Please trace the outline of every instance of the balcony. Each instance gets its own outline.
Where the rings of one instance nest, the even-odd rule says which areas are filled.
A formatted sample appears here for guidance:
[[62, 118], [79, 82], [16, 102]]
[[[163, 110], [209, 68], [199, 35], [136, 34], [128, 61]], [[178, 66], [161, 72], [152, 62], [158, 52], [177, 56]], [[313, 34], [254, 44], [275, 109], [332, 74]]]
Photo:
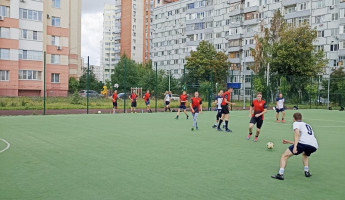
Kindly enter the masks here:
[[229, 40], [233, 40], [242, 38], [242, 35], [240, 34], [233, 34], [235, 35], [230, 35], [226, 36], [226, 39]]
[[242, 50], [242, 47], [240, 46], [233, 46], [228, 48], [228, 52], [238, 52]]
[[339, 34], [338, 38], [339, 36], [339, 40], [345, 40], [345, 33], [343, 34]]
[[244, 11], [242, 12], [246, 13], [251, 12], [258, 11], [258, 8], [260, 7], [256, 6], [252, 6], [250, 7], [244, 8]]
[[345, 49], [339, 49], [338, 53], [340, 57], [341, 56], [345, 56]]
[[255, 19], [245, 20], [243, 24], [246, 25], [251, 25], [258, 24], [259, 23], [259, 19], [257, 18]]
[[281, 2], [283, 3], [282, 4], [285, 8], [285, 6], [296, 5], [298, 1], [299, 2], [301, 1], [298, 0], [285, 0]]
[[229, 58], [229, 61], [232, 63], [240, 63], [241, 61], [241, 59], [239, 58]]

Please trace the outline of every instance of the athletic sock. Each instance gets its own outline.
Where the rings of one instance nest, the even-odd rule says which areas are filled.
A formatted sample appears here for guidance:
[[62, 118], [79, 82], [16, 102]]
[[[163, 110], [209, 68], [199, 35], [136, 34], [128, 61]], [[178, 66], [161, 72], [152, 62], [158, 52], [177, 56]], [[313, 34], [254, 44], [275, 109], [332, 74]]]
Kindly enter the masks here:
[[179, 117], [177, 114], [176, 118], [178, 119]]
[[226, 131], [228, 128], [228, 121], [225, 121]]
[[250, 137], [252, 134], [253, 133], [249, 133]]
[[281, 119], [284, 120], [284, 118]]
[[222, 125], [223, 120], [220, 120], [218, 125], [218, 129], [220, 129], [221, 123]]
[[307, 172], [309, 171], [309, 167], [308, 166], [304, 166], [304, 171]]
[[280, 168], [279, 170], [279, 174], [282, 175], [284, 174], [285, 169], [284, 168]]

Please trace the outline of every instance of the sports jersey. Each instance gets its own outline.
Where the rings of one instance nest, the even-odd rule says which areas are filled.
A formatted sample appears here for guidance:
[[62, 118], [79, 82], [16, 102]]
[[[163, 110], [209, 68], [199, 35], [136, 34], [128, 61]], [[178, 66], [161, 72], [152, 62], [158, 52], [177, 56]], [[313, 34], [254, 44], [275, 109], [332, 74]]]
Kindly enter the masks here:
[[137, 96], [137, 95], [133, 93], [132, 92], [131, 97], [132, 102], [136, 102]]
[[284, 103], [285, 99], [283, 98], [278, 98], [280, 97], [276, 98], [276, 102], [278, 102], [278, 107], [279, 109], [284, 108]]
[[300, 138], [298, 142], [302, 144], [304, 144], [312, 146], [318, 149], [318, 144], [314, 134], [314, 132], [311, 126], [305, 122], [297, 121], [293, 123], [293, 130], [298, 129], [300, 134]]
[[223, 99], [223, 97], [222, 96], [218, 96], [216, 97], [217, 105], [217, 109], [219, 110], [223, 109], [221, 107]]
[[[252, 104], [251, 105], [254, 109], [254, 113], [252, 115], [253, 118], [256, 114], [258, 114], [262, 112], [266, 109], [267, 109], [267, 106], [265, 101], [263, 100], [259, 101], [257, 100], [253, 100]], [[264, 117], [262, 114], [262, 119], [264, 119]]]
[[191, 100], [192, 106], [195, 112], [199, 112], [200, 108], [200, 106], [202, 103], [201, 97], [200, 99], [199, 97], [197, 98], [193, 97]]
[[117, 102], [118, 96], [117, 94], [113, 94], [113, 101], [115, 104], [116, 100]]
[[229, 104], [225, 102], [225, 98], [229, 103], [230, 101], [231, 96], [229, 92], [225, 92], [223, 95], [222, 101], [221, 105], [227, 105]]
[[148, 101], [150, 97], [150, 93], [146, 93], [144, 98], [146, 102], [147, 101]]
[[170, 94], [166, 94], [165, 98], [165, 102], [166, 101], [170, 102], [170, 99], [171, 95]]
[[[187, 97], [187, 95], [182, 95], [184, 94], [180, 95], [180, 105], [186, 105]], [[185, 102], [182, 102], [183, 101]]]

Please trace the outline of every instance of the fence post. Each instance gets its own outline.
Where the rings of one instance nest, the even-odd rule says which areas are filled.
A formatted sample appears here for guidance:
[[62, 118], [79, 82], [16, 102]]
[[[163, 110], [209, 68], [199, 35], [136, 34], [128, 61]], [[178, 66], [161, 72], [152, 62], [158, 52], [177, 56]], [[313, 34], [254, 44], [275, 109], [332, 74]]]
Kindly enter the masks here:
[[[312, 98], [311, 94], [312, 96], [311, 92], [312, 92], [310, 89], [309, 94], [309, 98], [310, 110], [311, 108], [311, 99]], [[312, 77], [310, 77], [311, 90], [313, 88]]]
[[155, 68], [156, 69], [155, 82], [156, 83], [155, 86], [155, 112], [157, 112], [157, 104], [158, 92], [157, 87], [158, 81], [158, 77], [157, 62]]
[[126, 113], [126, 100], [127, 96], [126, 92], [127, 82], [126, 77], [127, 79], [127, 64], [126, 66], [127, 61], [127, 57], [125, 57], [124, 60], [124, 113]]
[[329, 74], [328, 85], [328, 109], [330, 105], [330, 95], [329, 97], [330, 93], [330, 80], [331, 76]]
[[[231, 70], [232, 72], [231, 79], [231, 83], [233, 83], [233, 70]], [[231, 103], [233, 102], [233, 93], [231, 93]], [[231, 112], [233, 109], [233, 105], [231, 104]]]
[[318, 85], [317, 90], [318, 88], [317, 95], [317, 108], [318, 110], [318, 106], [320, 102], [320, 89], [319, 84], [320, 86], [320, 76], [319, 74], [318, 81]]
[[89, 63], [89, 55], [88, 57], [88, 63], [87, 67], [88, 65], [87, 72], [87, 114], [89, 114], [89, 86], [90, 88], [89, 81], [90, 83], [89, 79], [90, 77], [90, 73], [89, 66], [90, 66]]

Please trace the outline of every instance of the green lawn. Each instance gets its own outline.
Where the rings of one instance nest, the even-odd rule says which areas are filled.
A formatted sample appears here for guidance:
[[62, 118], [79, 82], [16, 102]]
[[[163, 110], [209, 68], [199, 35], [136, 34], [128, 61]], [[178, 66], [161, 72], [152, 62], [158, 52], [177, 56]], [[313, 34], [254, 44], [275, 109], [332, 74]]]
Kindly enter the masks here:
[[[182, 199], [191, 200], [236, 199], [343, 199], [344, 195], [345, 135], [343, 131], [345, 127], [345, 112], [321, 110], [300, 110], [306, 122], [311, 124], [318, 139], [320, 148], [310, 159], [311, 178], [304, 177], [303, 168], [300, 156], [291, 158], [285, 172], [285, 182], [269, 178], [278, 171], [280, 154], [289, 146], [281, 144], [282, 139], [293, 139], [292, 126], [292, 111], [287, 111], [286, 124], [275, 123], [274, 113], [271, 109], [266, 116], [259, 142], [247, 141], [248, 112], [236, 111], [231, 113], [230, 126], [233, 132], [229, 134], [212, 129], [216, 112], [204, 112], [199, 117], [199, 131], [191, 132], [192, 119], [186, 120], [182, 114], [179, 120], [173, 119], [177, 113], [78, 115], [34, 116], [0, 117], [0, 137], [12, 145], [7, 151], [0, 153], [0, 200], [15, 199], [59, 199], [91, 199], [145, 199], [149, 200]], [[268, 141], [273, 141], [276, 147], [272, 150], [265, 149]], [[0, 151], [7, 146], [0, 140]]]

